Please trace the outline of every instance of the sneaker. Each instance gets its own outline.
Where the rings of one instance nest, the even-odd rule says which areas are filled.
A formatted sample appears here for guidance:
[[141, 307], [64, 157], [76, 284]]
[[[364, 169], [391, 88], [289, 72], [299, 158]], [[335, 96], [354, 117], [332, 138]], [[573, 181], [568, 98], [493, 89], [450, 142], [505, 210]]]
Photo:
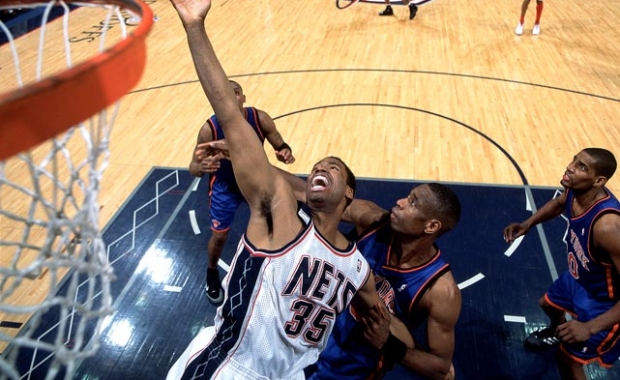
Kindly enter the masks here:
[[516, 28], [515, 30], [515, 34], [518, 35], [522, 35], [523, 33], [523, 24], [519, 23]]
[[524, 346], [527, 350], [537, 352], [544, 351], [549, 349], [559, 344], [560, 340], [554, 335], [554, 331], [549, 327], [542, 329], [534, 332], [529, 335], [524, 342]]
[[541, 31], [540, 26], [539, 24], [534, 24], [534, 26], [532, 32], [533, 35], [539, 35]]
[[207, 274], [205, 290], [208, 298], [210, 302], [214, 304], [218, 304], [222, 302], [224, 297], [224, 293], [222, 288], [218, 269], [208, 269]]
[[418, 7], [414, 4], [412, 3], [408, 5], [409, 9], [409, 19], [411, 20], [415, 17], [418, 10]]
[[379, 15], [382, 16], [390, 16], [394, 14], [393, 11], [392, 7], [388, 5], [382, 12], [379, 12]]

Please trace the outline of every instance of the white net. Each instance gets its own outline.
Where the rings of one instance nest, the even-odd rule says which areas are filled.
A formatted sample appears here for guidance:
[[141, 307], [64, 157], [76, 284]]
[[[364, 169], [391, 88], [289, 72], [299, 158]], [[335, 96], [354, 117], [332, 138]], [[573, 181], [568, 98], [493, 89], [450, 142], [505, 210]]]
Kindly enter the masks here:
[[[93, 355], [99, 347], [99, 335], [104, 318], [113, 312], [110, 284], [114, 277], [101, 234], [98, 199], [101, 178], [108, 162], [110, 133], [118, 108], [118, 102], [58, 136], [26, 151], [0, 162], [0, 352], [0, 379], [71, 379], [76, 366], [82, 358]], [[51, 1], [17, 6], [0, 5], [0, 58], [0, 94], [22, 87], [71, 67], [79, 60], [86, 60], [128, 36], [126, 19], [136, 20], [136, 15], [116, 6]], [[73, 43], [79, 35], [70, 28], [75, 19], [100, 20], [94, 53]], [[18, 38], [27, 23], [31, 23], [36, 18], [39, 28]], [[14, 25], [18, 18], [25, 20], [22, 24]], [[21, 136], [9, 136], [17, 142]]]

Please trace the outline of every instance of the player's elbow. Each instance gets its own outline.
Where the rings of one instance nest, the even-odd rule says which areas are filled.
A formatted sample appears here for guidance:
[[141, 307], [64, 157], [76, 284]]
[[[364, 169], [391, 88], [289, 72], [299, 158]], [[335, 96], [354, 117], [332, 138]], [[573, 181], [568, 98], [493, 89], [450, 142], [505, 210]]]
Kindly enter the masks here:
[[448, 363], [441, 366], [441, 368], [438, 368], [437, 374], [433, 378], [433, 379], [438, 380], [454, 380], [455, 378], [454, 367], [453, 369], [452, 363]]

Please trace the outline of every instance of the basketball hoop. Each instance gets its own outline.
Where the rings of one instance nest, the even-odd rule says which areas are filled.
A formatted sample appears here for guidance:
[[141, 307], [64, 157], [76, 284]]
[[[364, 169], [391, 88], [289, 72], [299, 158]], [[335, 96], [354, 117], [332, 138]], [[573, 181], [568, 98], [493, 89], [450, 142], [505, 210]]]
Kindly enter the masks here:
[[[0, 320], [24, 326], [12, 333], [0, 329], [0, 378], [71, 379], [77, 362], [97, 351], [103, 320], [113, 312], [110, 285], [113, 273], [100, 232], [98, 198], [100, 183], [109, 155], [109, 137], [118, 109], [118, 100], [137, 84], [143, 72], [146, 59], [146, 37], [152, 25], [154, 15], [141, 0], [91, 0], [73, 1], [1, 0], [0, 11], [18, 9], [37, 14], [41, 21], [38, 29], [18, 38], [14, 35], [9, 22], [0, 21], [0, 33], [8, 42], [0, 47], [0, 238]], [[71, 20], [101, 20], [94, 51], [84, 51], [72, 44]], [[130, 18], [140, 21], [136, 25], [124, 22]], [[54, 20], [49, 14], [59, 14]]]

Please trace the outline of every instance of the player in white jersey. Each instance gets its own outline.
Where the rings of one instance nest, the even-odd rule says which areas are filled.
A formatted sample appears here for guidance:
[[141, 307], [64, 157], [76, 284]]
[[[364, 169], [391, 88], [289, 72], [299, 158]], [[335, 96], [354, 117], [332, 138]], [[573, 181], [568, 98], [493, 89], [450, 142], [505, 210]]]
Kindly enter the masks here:
[[[234, 94], [206, 33], [204, 21], [211, 5], [210, 0], [171, 0], [183, 23], [198, 77], [225, 134], [237, 183], [250, 208], [249, 223], [225, 281], [226, 290], [224, 303], [218, 310], [215, 329], [207, 330], [203, 339], [207, 339], [208, 346], [195, 356], [193, 351], [200, 343], [195, 340], [169, 372], [168, 379], [285, 379], [303, 378], [303, 368], [314, 361], [326, 343], [337, 314], [346, 308], [350, 300], [365, 318], [391, 318], [374, 288], [374, 278], [362, 256], [352, 243], [337, 228], [346, 205], [353, 199], [355, 191], [355, 176], [339, 158], [328, 157], [315, 164], [307, 180], [306, 191], [311, 220], [306, 223], [298, 216], [296, 195], [284, 176], [270, 162], [256, 135], [238, 109]], [[414, 346], [410, 335], [407, 342], [391, 338], [389, 350], [397, 346]], [[208, 145], [199, 146], [198, 155], [211, 154], [206, 150]]]
[[187, 358], [176, 363], [186, 363], [187, 368], [175, 368], [176, 376], [182, 372], [189, 376], [174, 378], [203, 378], [201, 374], [208, 373], [218, 378], [292, 378], [296, 373], [301, 376], [303, 368], [315, 362], [326, 344], [336, 316], [348, 305], [358, 289], [368, 278], [371, 270], [353, 243], [345, 251], [334, 247], [322, 237], [310, 221], [298, 237], [279, 252], [266, 252], [256, 249], [243, 237], [239, 244], [231, 270], [225, 279], [227, 291], [227, 300], [217, 314], [215, 330], [211, 329], [208, 336], [200, 336], [200, 343], [186, 354]]

